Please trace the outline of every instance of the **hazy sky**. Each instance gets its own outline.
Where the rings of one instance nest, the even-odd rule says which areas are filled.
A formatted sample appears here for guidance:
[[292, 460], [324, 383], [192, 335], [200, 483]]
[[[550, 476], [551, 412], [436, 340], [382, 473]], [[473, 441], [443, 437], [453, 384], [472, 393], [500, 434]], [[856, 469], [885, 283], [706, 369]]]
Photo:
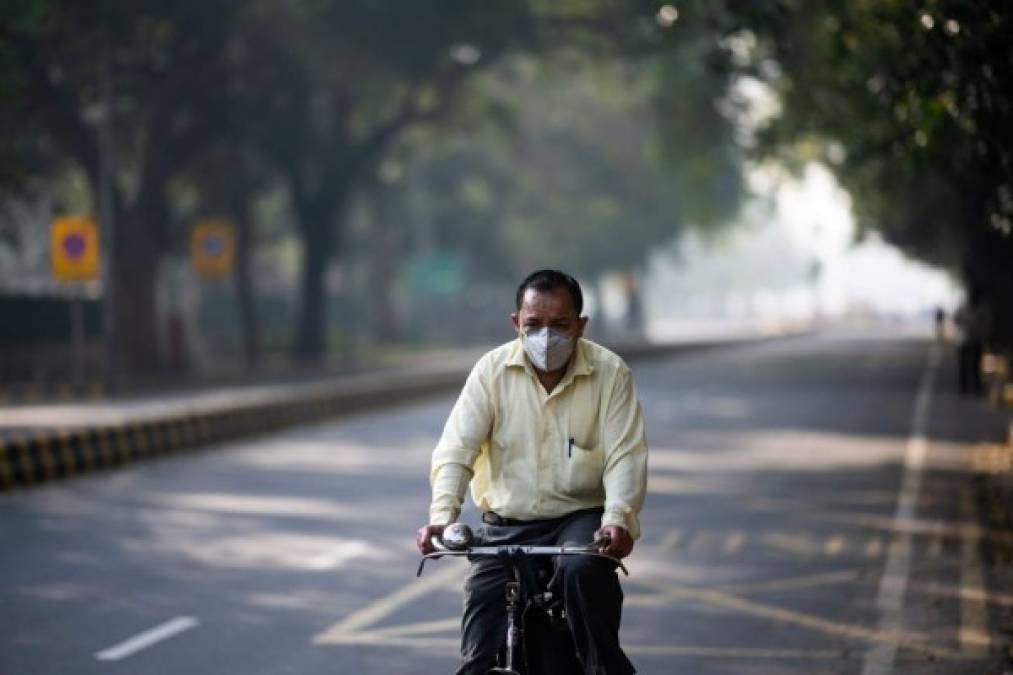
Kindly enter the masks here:
[[649, 333], [658, 340], [686, 334], [700, 335], [787, 321], [807, 321], [814, 317], [833, 318], [848, 314], [908, 317], [923, 315], [940, 306], [953, 310], [960, 298], [960, 290], [948, 274], [905, 257], [899, 250], [873, 235], [857, 243], [849, 196], [839, 187], [829, 169], [813, 163], [796, 179], [771, 169], [753, 169], [749, 184], [758, 198], [744, 208], [739, 223], [711, 240], [690, 232], [651, 258], [645, 282], [645, 304], [650, 322]]

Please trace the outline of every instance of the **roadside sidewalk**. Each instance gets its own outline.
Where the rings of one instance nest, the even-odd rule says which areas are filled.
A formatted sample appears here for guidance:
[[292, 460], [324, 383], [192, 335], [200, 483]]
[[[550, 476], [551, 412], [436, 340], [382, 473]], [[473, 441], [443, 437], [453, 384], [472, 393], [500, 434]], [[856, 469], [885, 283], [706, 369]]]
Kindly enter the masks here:
[[990, 626], [1000, 638], [984, 642], [970, 629], [960, 637], [990, 648], [996, 664], [988, 673], [1013, 673], [1013, 597], [1008, 593], [1013, 586], [1013, 409], [1005, 398], [995, 394], [979, 397], [962, 396], [958, 391], [955, 345], [947, 344], [933, 405], [932, 440], [941, 447], [945, 463], [937, 470], [953, 475], [965, 476], [970, 504], [962, 505], [963, 519], [958, 526], [966, 560], [979, 560], [984, 572], [981, 593], [972, 588], [962, 588], [960, 597], [962, 610], [966, 606], [970, 623]]

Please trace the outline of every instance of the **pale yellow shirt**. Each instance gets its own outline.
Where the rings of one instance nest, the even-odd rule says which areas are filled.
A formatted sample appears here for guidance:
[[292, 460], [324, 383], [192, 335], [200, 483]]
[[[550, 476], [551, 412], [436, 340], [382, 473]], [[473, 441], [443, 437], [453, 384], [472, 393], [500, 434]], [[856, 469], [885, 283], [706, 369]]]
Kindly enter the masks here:
[[605, 506], [602, 523], [624, 526], [635, 539], [640, 535], [639, 516], [646, 490], [647, 449], [642, 414], [630, 370], [618, 355], [588, 340], [579, 339], [567, 373], [551, 393], [544, 391], [518, 339], [486, 353], [473, 368], [432, 455], [430, 523], [445, 524], [455, 521], [460, 513], [466, 487], [470, 481], [473, 499], [479, 508], [510, 519], [534, 520], [558, 517], [580, 509]]

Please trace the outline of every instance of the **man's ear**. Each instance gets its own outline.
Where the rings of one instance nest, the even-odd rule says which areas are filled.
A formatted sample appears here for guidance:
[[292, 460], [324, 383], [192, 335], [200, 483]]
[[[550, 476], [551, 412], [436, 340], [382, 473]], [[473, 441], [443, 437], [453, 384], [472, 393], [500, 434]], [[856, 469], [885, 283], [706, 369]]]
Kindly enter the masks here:
[[576, 337], [582, 337], [588, 322], [589, 318], [590, 317], [584, 316], [578, 318], [578, 327]]
[[520, 331], [519, 315], [516, 311], [510, 314], [510, 319], [513, 326], [515, 330]]

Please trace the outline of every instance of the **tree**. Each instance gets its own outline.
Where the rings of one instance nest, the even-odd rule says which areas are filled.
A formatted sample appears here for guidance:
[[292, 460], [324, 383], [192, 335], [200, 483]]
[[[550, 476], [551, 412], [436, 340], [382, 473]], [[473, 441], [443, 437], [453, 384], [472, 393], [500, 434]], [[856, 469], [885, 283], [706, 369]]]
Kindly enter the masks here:
[[[117, 168], [113, 202], [116, 215], [114, 292], [118, 335], [127, 366], [135, 371], [155, 368], [156, 342], [154, 287], [160, 260], [169, 237], [165, 185], [175, 171], [193, 158], [219, 132], [221, 120], [217, 115], [224, 50], [228, 41], [230, 20], [239, 3], [228, 0], [176, 4], [107, 0], [98, 10], [78, 3], [40, 0], [18, 3], [13, 14], [5, 16], [4, 49], [14, 88], [11, 100], [29, 113], [21, 132], [37, 134], [86, 172], [98, 204], [99, 174], [99, 146], [94, 119], [107, 114], [115, 131]], [[103, 60], [108, 66], [114, 96], [109, 110], [99, 95]]]
[[244, 42], [238, 49], [245, 71], [257, 79], [239, 105], [245, 110], [249, 136], [286, 179], [299, 226], [304, 249], [302, 299], [294, 353], [301, 359], [318, 360], [325, 351], [324, 275], [328, 264], [337, 252], [350, 198], [364, 179], [368, 181], [390, 144], [409, 127], [444, 116], [452, 107], [455, 92], [474, 66], [490, 62], [526, 35], [529, 19], [526, 4], [501, 0], [480, 5], [461, 1], [437, 6], [423, 3], [386, 2], [298, 3], [261, 3], [244, 17]]
[[986, 289], [1008, 340], [1013, 337], [1013, 237], [1013, 130], [1007, 122], [1013, 99], [1013, 45], [1010, 41], [1011, 8], [982, 0], [961, 1], [943, 0], [921, 6], [910, 3], [851, 3], [829, 0], [801, 3], [784, 1], [767, 3], [732, 3], [723, 30], [739, 47], [742, 72], [765, 79], [779, 94], [783, 109], [762, 135], [762, 153], [792, 158], [819, 156], [828, 162], [853, 196], [861, 226], [882, 231], [886, 238], [921, 258], [961, 271], [968, 286]]

